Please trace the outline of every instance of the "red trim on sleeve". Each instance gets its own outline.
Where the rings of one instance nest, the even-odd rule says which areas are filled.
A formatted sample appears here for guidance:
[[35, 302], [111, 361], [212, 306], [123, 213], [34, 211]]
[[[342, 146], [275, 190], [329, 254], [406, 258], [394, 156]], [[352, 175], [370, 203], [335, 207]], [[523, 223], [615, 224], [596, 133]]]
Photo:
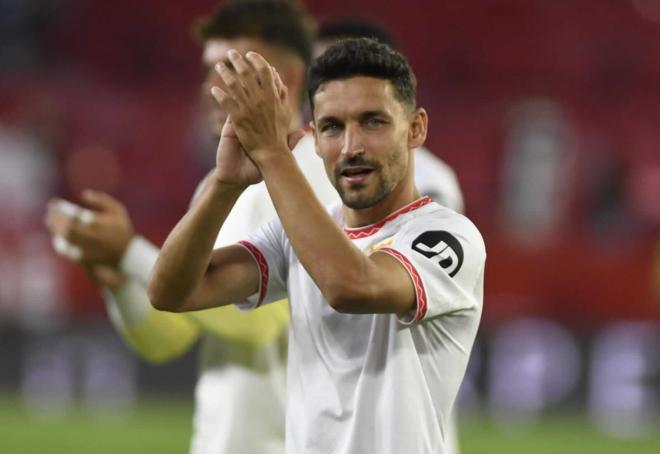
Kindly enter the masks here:
[[414, 320], [418, 321], [423, 319], [427, 312], [427, 298], [424, 286], [421, 278], [415, 267], [413, 265], [408, 258], [395, 249], [389, 248], [381, 248], [374, 252], [384, 252], [394, 257], [405, 267], [413, 282], [417, 299], [417, 305], [416, 314]]
[[265, 257], [257, 247], [248, 241], [239, 241], [238, 243], [247, 249], [254, 259], [258, 266], [260, 273], [260, 278], [259, 299], [256, 307], [259, 307], [262, 303], [265, 297], [267, 289], [269, 277], [269, 268]]
[[401, 208], [388, 216], [377, 223], [368, 226], [357, 228], [344, 227], [345, 232], [351, 240], [364, 238], [372, 235], [379, 231], [385, 224], [404, 214], [415, 210], [433, 201], [426, 195], [415, 201]]

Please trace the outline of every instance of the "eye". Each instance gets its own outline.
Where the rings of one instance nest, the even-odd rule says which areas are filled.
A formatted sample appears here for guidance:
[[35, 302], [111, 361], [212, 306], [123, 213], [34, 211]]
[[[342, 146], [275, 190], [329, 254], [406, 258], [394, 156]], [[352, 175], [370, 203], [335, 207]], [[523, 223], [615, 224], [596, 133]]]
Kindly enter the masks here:
[[338, 123], [332, 122], [326, 122], [328, 123], [324, 123], [319, 130], [323, 133], [332, 133], [336, 132], [340, 130], [340, 126]]
[[386, 122], [379, 118], [375, 117], [370, 117], [366, 122], [367, 126], [374, 128], [379, 127], [385, 124], [385, 123]]

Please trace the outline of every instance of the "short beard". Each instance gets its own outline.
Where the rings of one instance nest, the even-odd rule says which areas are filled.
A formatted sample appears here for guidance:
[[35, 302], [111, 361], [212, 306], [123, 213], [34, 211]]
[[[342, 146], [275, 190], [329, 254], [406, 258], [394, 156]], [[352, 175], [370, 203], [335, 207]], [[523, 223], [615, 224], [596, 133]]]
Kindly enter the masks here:
[[337, 187], [337, 190], [344, 204], [351, 209], [364, 209], [373, 207], [382, 201], [391, 191], [387, 186], [386, 182], [381, 177], [378, 187], [373, 195], [369, 197], [365, 195], [360, 195], [356, 198], [350, 200], [341, 187]]
[[368, 166], [373, 168], [373, 172], [381, 172], [382, 168], [381, 164], [376, 161], [368, 161], [360, 156], [345, 158], [335, 169], [335, 187], [340, 196], [344, 205], [352, 209], [366, 209], [374, 206], [383, 200], [391, 191], [381, 173], [380, 174], [380, 180], [377, 188], [373, 196], [359, 195], [355, 198], [351, 199], [339, 183], [344, 168], [348, 166]]

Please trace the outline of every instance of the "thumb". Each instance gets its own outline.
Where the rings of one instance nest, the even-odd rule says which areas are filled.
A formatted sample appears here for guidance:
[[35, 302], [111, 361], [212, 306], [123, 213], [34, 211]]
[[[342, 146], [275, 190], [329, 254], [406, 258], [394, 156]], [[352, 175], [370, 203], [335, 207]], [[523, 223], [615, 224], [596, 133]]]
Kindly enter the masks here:
[[221, 137], [226, 137], [237, 138], [237, 136], [234, 129], [232, 120], [230, 115], [227, 115], [226, 119], [221, 132]]
[[289, 134], [287, 140], [288, 138], [288, 145], [291, 150], [293, 150], [301, 139], [305, 136], [305, 131], [302, 129], [297, 129]]

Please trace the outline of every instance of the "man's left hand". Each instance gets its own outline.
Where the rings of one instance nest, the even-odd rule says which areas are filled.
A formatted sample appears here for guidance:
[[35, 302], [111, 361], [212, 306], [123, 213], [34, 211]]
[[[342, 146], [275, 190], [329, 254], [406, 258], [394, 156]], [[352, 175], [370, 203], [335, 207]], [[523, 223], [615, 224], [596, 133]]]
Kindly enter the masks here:
[[[298, 140], [289, 141], [289, 130], [292, 117], [287, 91], [273, 67], [260, 55], [254, 52], [248, 52], [244, 57], [234, 50], [230, 50], [228, 54], [233, 70], [223, 64], [218, 64], [217, 69], [225, 85], [224, 90], [219, 89], [216, 98], [232, 118], [235, 130], [240, 142], [248, 155], [258, 164], [261, 159], [274, 152], [278, 153], [290, 150], [291, 143]], [[296, 134], [295, 138], [299, 139], [300, 134]]]

